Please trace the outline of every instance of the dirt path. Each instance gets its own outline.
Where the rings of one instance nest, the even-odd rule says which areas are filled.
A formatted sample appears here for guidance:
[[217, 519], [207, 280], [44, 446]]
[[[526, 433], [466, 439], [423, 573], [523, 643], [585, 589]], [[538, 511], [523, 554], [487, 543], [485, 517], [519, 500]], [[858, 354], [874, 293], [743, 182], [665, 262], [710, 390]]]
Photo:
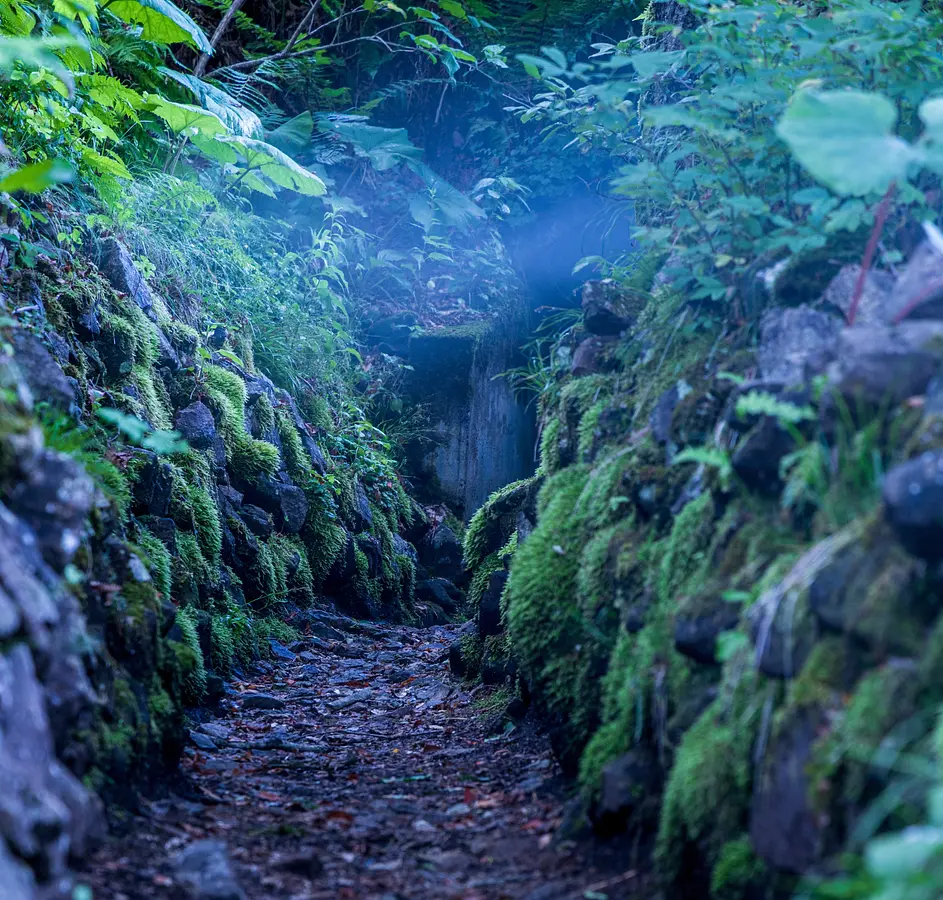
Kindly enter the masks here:
[[[186, 896], [174, 859], [196, 840], [215, 839], [227, 843], [242, 890], [250, 900], [293, 898], [375, 898], [379, 900], [500, 900], [568, 900], [628, 897], [636, 886], [617, 856], [597, 865], [588, 859], [582, 847], [555, 839], [554, 832], [563, 815], [562, 782], [545, 742], [523, 729], [489, 737], [482, 696], [473, 697], [450, 676], [444, 658], [455, 629], [362, 626], [346, 621], [360, 633], [335, 631], [325, 623], [294, 660], [284, 659], [250, 680], [233, 682], [220, 717], [207, 720], [186, 755], [176, 795], [149, 804], [94, 859], [84, 877], [96, 900], [176, 900]], [[231, 900], [237, 892], [203, 887], [205, 900]]]

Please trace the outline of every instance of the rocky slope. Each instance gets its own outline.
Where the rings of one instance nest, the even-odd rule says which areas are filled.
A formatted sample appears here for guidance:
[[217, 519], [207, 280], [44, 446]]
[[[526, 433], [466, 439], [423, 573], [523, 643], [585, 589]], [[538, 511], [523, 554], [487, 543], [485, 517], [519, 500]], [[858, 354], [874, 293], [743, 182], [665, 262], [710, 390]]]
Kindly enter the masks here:
[[537, 476], [496, 493], [473, 519], [464, 538], [477, 621], [452, 647], [453, 668], [517, 687], [547, 721], [559, 760], [580, 780], [587, 817], [600, 834], [628, 830], [641, 863], [651, 859], [673, 896], [743, 897], [793, 889], [797, 877], [828, 872], [860, 817], [888, 782], [895, 753], [934, 754], [933, 724], [940, 699], [940, 499], [943, 465], [939, 396], [943, 327], [935, 284], [943, 259], [931, 241], [920, 246], [897, 276], [869, 273], [855, 325], [845, 323], [860, 270], [849, 266], [835, 277], [806, 271], [803, 298], [790, 286], [791, 305], [780, 305], [790, 271], [767, 272], [767, 309], [758, 328], [717, 332], [675, 293], [660, 260], [643, 261], [632, 284], [589, 283], [583, 297], [583, 324], [559, 348], [572, 362], [542, 398], [542, 464]]
[[334, 604], [356, 616], [443, 622], [462, 595], [438, 573], [457, 570], [461, 550], [451, 534], [432, 534], [423, 510], [407, 496], [389, 461], [376, 454], [360, 469], [345, 456], [325, 399], [309, 393], [299, 402], [254, 367], [250, 333], [208, 321], [197, 297], [182, 290], [171, 300], [158, 295], [125, 245], [114, 236], [89, 236], [85, 252], [65, 253], [38, 239], [34, 267], [12, 267], [5, 249], [0, 257], [2, 350], [0, 357], [0, 766], [0, 881], [10, 898], [71, 896], [69, 866], [85, 857], [105, 830], [102, 798], [132, 804], [138, 790], [153, 787], [177, 765], [187, 737], [184, 709], [218, 700], [226, 677], [258, 657], [276, 656], [310, 627], [312, 608]]

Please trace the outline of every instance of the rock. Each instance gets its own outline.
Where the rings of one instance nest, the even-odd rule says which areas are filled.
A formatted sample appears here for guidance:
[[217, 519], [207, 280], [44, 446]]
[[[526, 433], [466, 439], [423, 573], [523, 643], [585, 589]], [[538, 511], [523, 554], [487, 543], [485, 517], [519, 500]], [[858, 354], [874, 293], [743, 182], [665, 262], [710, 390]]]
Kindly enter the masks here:
[[422, 541], [419, 547], [420, 560], [433, 576], [443, 578], [458, 584], [463, 576], [463, 550], [461, 542], [449, 526], [442, 522], [429, 532]]
[[225, 485], [220, 485], [217, 489], [217, 493], [220, 504], [225, 507], [227, 513], [232, 514], [238, 513], [242, 506], [244, 495], [233, 487]]
[[139, 521], [149, 532], [161, 542], [172, 556], [177, 556], [177, 527], [173, 520], [165, 517], [149, 516], [142, 516]]
[[671, 439], [671, 427], [674, 410], [686, 392], [690, 392], [690, 387], [684, 382], [680, 382], [663, 392], [656, 402], [649, 417], [649, 423], [654, 440], [661, 445], [667, 445]]
[[[894, 312], [890, 297], [896, 283], [894, 277], [889, 273], [871, 269], [866, 276], [855, 319], [855, 325], [889, 325]], [[839, 309], [846, 318], [851, 308], [852, 300], [861, 271], [861, 266], [857, 264], [845, 265], [833, 279], [822, 296], [822, 300]]]
[[272, 518], [269, 513], [257, 506], [248, 503], [243, 505], [239, 512], [239, 516], [253, 535], [265, 539], [271, 536], [274, 530]]
[[276, 513], [276, 522], [280, 531], [292, 534], [300, 532], [306, 519], [308, 510], [308, 502], [304, 491], [295, 485], [287, 484], [280, 489], [279, 504]]
[[212, 447], [217, 438], [217, 431], [213, 415], [209, 408], [201, 402], [197, 401], [179, 411], [175, 418], [175, 427], [192, 448], [202, 450]]
[[99, 252], [98, 267], [118, 292], [128, 295], [142, 310], [149, 311], [153, 305], [153, 297], [145, 280], [136, 266], [128, 250], [115, 238], [109, 237], [102, 242]]
[[276, 393], [279, 406], [288, 410], [297, 431], [314, 469], [318, 473], [324, 475], [327, 470], [327, 464], [323, 452], [309, 431], [309, 427], [301, 415], [294, 398], [286, 392], [280, 391]]
[[13, 348], [16, 367], [28, 387], [34, 401], [43, 401], [65, 412], [77, 412], [75, 389], [59, 365], [40, 340], [25, 330], [17, 328], [13, 330], [10, 340]]
[[442, 578], [432, 578], [417, 583], [415, 591], [416, 599], [422, 602], [436, 604], [449, 614], [454, 614], [457, 610], [455, 595], [456, 589], [452, 583]]
[[508, 655], [507, 645], [502, 641], [491, 640], [484, 643], [481, 664], [480, 676], [483, 684], [488, 685], [500, 685], [505, 683], [509, 677], [513, 675], [514, 670]]
[[196, 728], [199, 733], [207, 735], [215, 741], [224, 742], [228, 741], [231, 734], [230, 729], [215, 723], [203, 723]]
[[70, 456], [43, 448], [41, 435], [36, 429], [21, 435], [11, 435], [7, 441], [14, 455], [16, 480], [9, 497], [9, 508], [34, 530], [44, 560], [60, 573], [72, 559], [86, 533], [88, 517], [95, 504], [98, 493], [83, 467]]
[[611, 354], [618, 344], [618, 338], [598, 336], [591, 336], [582, 341], [575, 350], [571, 365], [571, 373], [575, 378], [603, 372], [608, 368]]
[[275, 710], [280, 710], [285, 708], [285, 702], [278, 698], [273, 696], [259, 693], [246, 693], [241, 696], [241, 704], [244, 709]]
[[641, 814], [647, 819], [657, 816], [660, 794], [658, 788], [662, 779], [662, 773], [650, 750], [640, 746], [606, 764], [602, 771], [598, 800], [590, 812], [595, 829], [603, 834], [621, 831], [631, 821], [637, 825]]
[[717, 641], [721, 634], [736, 628], [740, 617], [740, 609], [738, 604], [728, 602], [715, 594], [705, 594], [685, 600], [676, 614], [674, 640], [676, 649], [682, 654], [700, 663], [711, 665], [717, 663], [716, 652]]
[[192, 743], [200, 749], [208, 751], [217, 749], [217, 745], [213, 738], [208, 735], [195, 731], [190, 731], [189, 736]]
[[501, 605], [501, 598], [508, 579], [508, 571], [501, 569], [490, 574], [488, 583], [482, 594], [479, 606], [477, 618], [478, 632], [481, 637], [500, 634], [503, 629]]
[[750, 817], [750, 835], [753, 849], [762, 859], [775, 868], [797, 874], [805, 873], [820, 857], [823, 840], [822, 827], [810, 804], [811, 787], [808, 781], [807, 769], [823, 718], [813, 710], [807, 710], [793, 716], [792, 720], [777, 730], [777, 737], [767, 751], [763, 771], [755, 778]]
[[835, 362], [828, 368], [829, 382], [842, 396], [851, 411], [857, 413], [863, 404], [874, 408], [893, 409], [909, 397], [923, 394], [930, 382], [941, 370], [940, 340], [943, 336], [943, 322], [908, 322], [896, 327], [864, 326], [844, 329], [838, 341]]
[[351, 526], [356, 534], [368, 531], [373, 528], [373, 516], [367, 496], [362, 484], [358, 481], [355, 482], [355, 494], [354, 517], [351, 522]]
[[[904, 319], [943, 319], [943, 255], [933, 242], [926, 240], [919, 245], [901, 272], [892, 290], [889, 307], [892, 314], [895, 318], [906, 312]], [[908, 312], [905, 311], [916, 302], [915, 307]]]
[[170, 372], [175, 373], [179, 371], [181, 367], [181, 362], [176, 350], [171, 342], [161, 328], [155, 327], [158, 339], [158, 351], [157, 366]]
[[467, 665], [463, 653], [465, 642], [470, 638], [474, 637], [477, 631], [477, 625], [473, 620], [464, 624], [458, 632], [450, 645], [448, 657], [451, 673], [457, 677], [464, 677], [467, 673]]
[[140, 515], [149, 515], [161, 518], [168, 517], [174, 475], [172, 467], [167, 463], [161, 461], [157, 454], [146, 450], [136, 450], [129, 464], [129, 468], [134, 472], [136, 477], [133, 483], [133, 511]]
[[367, 331], [367, 339], [386, 353], [403, 357], [408, 357], [409, 341], [415, 327], [418, 323], [418, 319], [414, 312], [403, 311], [373, 321]]
[[[4, 900], [36, 900], [36, 889], [35, 880], [32, 873], [28, 867], [13, 857], [7, 850], [4, 844], [0, 841], [0, 883], [3, 887], [3, 894]], [[0, 252], [4, 246], [0, 243]]]
[[611, 279], [589, 281], [584, 284], [582, 294], [583, 319], [586, 330], [591, 334], [599, 336], [608, 336], [619, 335], [634, 324], [625, 307], [624, 297], [618, 285]]
[[883, 488], [884, 513], [897, 538], [909, 552], [922, 559], [939, 562], [943, 557], [943, 452], [928, 452], [915, 459], [895, 466], [886, 475]]
[[278, 859], [273, 862], [273, 867], [278, 870], [287, 872], [307, 879], [313, 880], [322, 874], [324, 868], [323, 864], [314, 851], [307, 851]]
[[297, 657], [295, 653], [291, 652], [289, 649], [279, 642], [270, 638], [269, 643], [270, 649], [272, 653], [276, 658], [288, 661], [295, 661]]
[[827, 628], [848, 634], [879, 654], [919, 655], [936, 610], [924, 601], [925, 565], [908, 555], [894, 540], [891, 531], [880, 518], [855, 521], [833, 537], [836, 543], [829, 559], [820, 566], [809, 584], [809, 604], [812, 611]]
[[734, 471], [750, 490], [771, 495], [777, 495], [781, 489], [780, 466], [781, 460], [795, 449], [795, 438], [771, 416], [765, 416], [745, 437], [737, 446], [731, 458], [731, 463]]
[[762, 318], [758, 358], [761, 378], [789, 385], [800, 384], [823, 371], [836, 356], [838, 339], [843, 323], [838, 317], [817, 311], [806, 305], [796, 307], [771, 309]]
[[847, 535], [828, 537], [806, 552], [779, 583], [763, 593], [748, 613], [755, 650], [757, 667], [762, 673], [774, 678], [792, 678], [800, 671], [818, 637], [818, 627], [809, 605], [809, 588], [819, 573], [828, 566], [837, 552], [845, 546], [851, 538]]
[[187, 887], [193, 900], [244, 900], [244, 895], [237, 881], [229, 856], [227, 845], [223, 841], [203, 840], [188, 846], [177, 856], [174, 867], [176, 879]]

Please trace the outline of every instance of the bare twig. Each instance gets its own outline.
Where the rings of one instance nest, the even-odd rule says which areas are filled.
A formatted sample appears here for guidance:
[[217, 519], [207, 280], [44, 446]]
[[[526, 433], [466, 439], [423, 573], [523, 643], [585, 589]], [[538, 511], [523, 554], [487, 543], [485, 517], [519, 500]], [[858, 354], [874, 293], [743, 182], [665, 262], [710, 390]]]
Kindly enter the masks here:
[[874, 225], [865, 252], [847, 316], [848, 326], [854, 325], [867, 276], [870, 271], [875, 253], [889, 212], [892, 198], [896, 190], [896, 182], [892, 181], [884, 195], [877, 210]]
[[[245, 2], [245, 0], [232, 0], [232, 3], [215, 30], [210, 40], [210, 47], [214, 50], [231, 23], [236, 14]], [[194, 68], [194, 75], [198, 77], [202, 77], [206, 69], [211, 55], [211, 52], [201, 54]]]

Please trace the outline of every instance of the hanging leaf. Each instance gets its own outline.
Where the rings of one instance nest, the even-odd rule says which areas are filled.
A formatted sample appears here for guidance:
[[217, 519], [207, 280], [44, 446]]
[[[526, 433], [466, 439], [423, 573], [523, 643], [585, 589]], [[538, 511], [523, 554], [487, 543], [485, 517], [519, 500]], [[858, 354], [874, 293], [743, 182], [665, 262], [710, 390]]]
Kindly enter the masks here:
[[643, 79], [649, 79], [659, 74], [666, 73], [682, 60], [685, 54], [686, 50], [676, 51], [653, 51], [636, 53], [631, 55], [630, 60], [639, 76]]
[[277, 148], [265, 142], [242, 136], [227, 136], [219, 139], [232, 144], [244, 159], [249, 170], [260, 173], [276, 185], [310, 196], [322, 196], [327, 190], [322, 180], [316, 175], [303, 167]]
[[818, 180], [839, 194], [856, 196], [885, 192], [893, 181], [903, 180], [916, 156], [912, 147], [892, 133], [897, 120], [897, 112], [892, 102], [881, 95], [850, 91], [817, 91], [806, 89], [796, 94], [775, 130], [778, 136], [787, 143], [799, 162]]
[[351, 145], [358, 156], [369, 159], [372, 165], [379, 171], [385, 171], [404, 161], [421, 161], [422, 152], [410, 142], [406, 129], [390, 129], [367, 124], [367, 120], [358, 121], [350, 117], [342, 119], [333, 117], [321, 119], [319, 123], [320, 130], [333, 133]]
[[125, 22], [141, 25], [142, 29], [141, 36], [147, 40], [163, 44], [186, 43], [203, 53], [212, 54], [214, 50], [203, 31], [189, 15], [168, 0], [112, 0], [103, 7]]
[[437, 5], [455, 18], [463, 19], [467, 19], [467, 14], [461, 3], [457, 2], [457, 0], [436, 0]]
[[191, 137], [198, 134], [207, 138], [228, 133], [226, 127], [217, 115], [202, 108], [194, 105], [178, 103], [153, 94], [145, 94], [144, 98], [152, 112], [164, 121], [175, 134], [186, 134]]
[[5, 192], [11, 194], [20, 191], [31, 193], [39, 193], [53, 185], [70, 181], [75, 176], [72, 168], [62, 160], [54, 159], [49, 159], [42, 162], [22, 167], [0, 178], [0, 193]]
[[311, 144], [312, 133], [314, 128], [314, 121], [310, 111], [306, 111], [273, 130], [266, 133], [266, 141], [287, 153], [295, 154], [304, 150]]
[[261, 137], [264, 129], [261, 121], [255, 113], [223, 90], [192, 75], [162, 67], [158, 70], [166, 76], [176, 81], [191, 91], [204, 109], [216, 115], [231, 133], [251, 137]]

